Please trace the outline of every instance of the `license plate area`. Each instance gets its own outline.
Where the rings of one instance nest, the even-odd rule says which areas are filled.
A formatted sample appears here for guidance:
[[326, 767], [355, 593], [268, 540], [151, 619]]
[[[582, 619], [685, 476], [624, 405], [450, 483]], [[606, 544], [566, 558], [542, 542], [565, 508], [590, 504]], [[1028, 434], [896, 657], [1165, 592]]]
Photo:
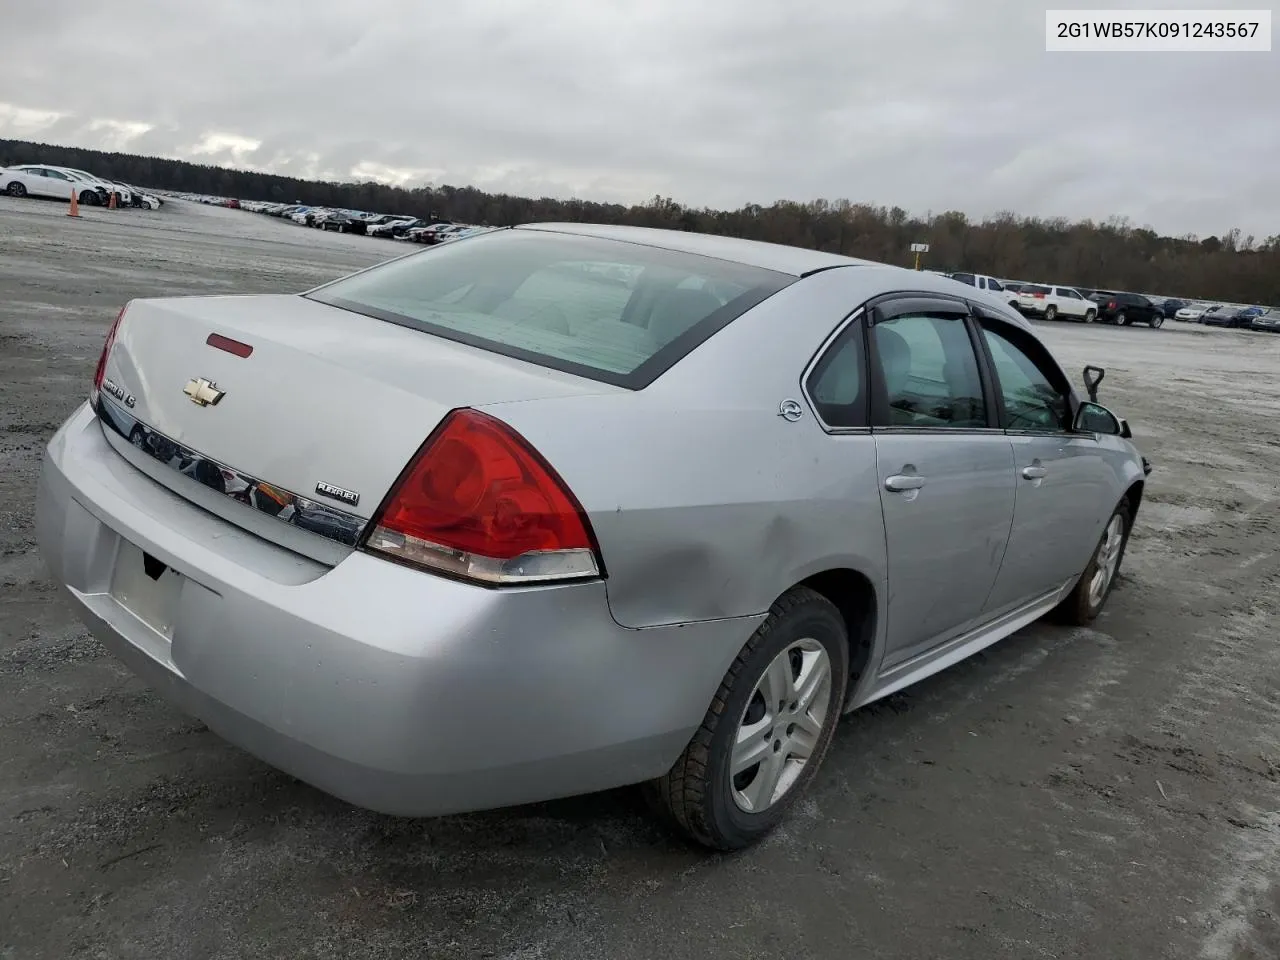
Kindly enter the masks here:
[[114, 600], [158, 633], [171, 640], [181, 592], [185, 578], [133, 544], [121, 539], [118, 548], [109, 593]]

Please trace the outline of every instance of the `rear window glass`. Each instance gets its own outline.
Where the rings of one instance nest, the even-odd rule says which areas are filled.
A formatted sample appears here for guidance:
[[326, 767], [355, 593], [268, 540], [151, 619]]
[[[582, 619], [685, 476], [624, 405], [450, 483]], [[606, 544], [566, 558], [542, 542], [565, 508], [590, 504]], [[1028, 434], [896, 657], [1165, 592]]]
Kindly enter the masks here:
[[1038, 294], [1046, 295], [1050, 293], [1050, 288], [1039, 285], [1028, 284], [1021, 287], [1021, 293]]
[[735, 263], [623, 241], [519, 229], [497, 231], [449, 243], [374, 268], [308, 293], [311, 299], [552, 368], [635, 389], [642, 388], [719, 329], [767, 297], [795, 281], [792, 276]]

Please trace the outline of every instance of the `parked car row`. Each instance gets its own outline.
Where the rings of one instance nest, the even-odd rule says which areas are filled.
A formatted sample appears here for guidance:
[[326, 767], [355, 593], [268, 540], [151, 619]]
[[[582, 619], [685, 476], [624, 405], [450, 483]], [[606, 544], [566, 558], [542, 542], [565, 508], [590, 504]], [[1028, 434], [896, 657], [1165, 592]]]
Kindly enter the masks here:
[[299, 225], [335, 232], [356, 234], [432, 245], [454, 240], [493, 228], [452, 222], [436, 218], [425, 219], [406, 214], [384, 214], [341, 208], [331, 208], [297, 203], [291, 204], [240, 200], [232, 198], [193, 194], [175, 194], [181, 199], [244, 210], [284, 219]]
[[1123, 326], [1143, 323], [1157, 330], [1169, 319], [1198, 322], [1205, 325], [1253, 329], [1280, 332], [1280, 309], [1253, 305], [1214, 304], [1121, 291], [1105, 290], [1004, 279], [966, 272], [943, 273], [943, 275], [983, 291], [990, 297], [1007, 304], [1025, 315], [1050, 321], [1064, 319], [1088, 323], [1098, 321]]
[[365, 235], [428, 244], [435, 244], [458, 239], [488, 228], [450, 222], [443, 220], [427, 220], [408, 215], [380, 214], [344, 209], [334, 209], [294, 204], [240, 202], [240, 209], [286, 219], [298, 224], [327, 231]]
[[157, 209], [163, 204], [160, 198], [124, 183], [101, 177], [79, 169], [45, 164], [22, 164], [0, 169], [0, 192], [16, 198], [30, 197], [62, 200], [69, 202], [74, 195], [79, 204], [93, 206], [109, 206], [114, 193], [116, 207]]

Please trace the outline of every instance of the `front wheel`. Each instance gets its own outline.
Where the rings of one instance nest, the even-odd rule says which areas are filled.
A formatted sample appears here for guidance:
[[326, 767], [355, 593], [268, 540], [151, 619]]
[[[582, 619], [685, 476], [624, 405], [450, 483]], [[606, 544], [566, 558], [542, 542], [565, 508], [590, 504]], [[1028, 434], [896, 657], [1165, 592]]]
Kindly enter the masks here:
[[101, 198], [95, 191], [85, 190], [80, 193], [79, 198], [80, 205], [95, 206], [101, 205]]
[[829, 746], [843, 705], [848, 669], [848, 640], [844, 619], [828, 599], [807, 588], [797, 587], [778, 599], [730, 667], [691, 742], [667, 774], [645, 786], [651, 801], [686, 836], [705, 846], [725, 851], [747, 847], [765, 836], [783, 820], [788, 809], [809, 786]]
[[1096, 318], [1096, 311], [1092, 309], [1086, 311], [1083, 320], [1086, 324], [1094, 322]]
[[1098, 615], [1115, 584], [1126, 547], [1131, 524], [1129, 506], [1126, 497], [1117, 507], [1109, 519], [1099, 543], [1087, 566], [1072, 591], [1057, 608], [1058, 618], [1071, 625], [1083, 626], [1092, 622]]
[[1152, 318], [1149, 325], [1154, 329], [1158, 329], [1163, 326], [1164, 320], [1165, 318], [1161, 315], [1157, 315]]

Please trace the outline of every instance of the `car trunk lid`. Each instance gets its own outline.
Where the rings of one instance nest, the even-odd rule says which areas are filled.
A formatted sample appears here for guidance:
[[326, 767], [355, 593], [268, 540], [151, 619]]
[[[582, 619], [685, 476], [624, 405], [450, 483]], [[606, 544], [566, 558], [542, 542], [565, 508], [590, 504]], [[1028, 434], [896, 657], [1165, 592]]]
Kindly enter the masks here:
[[[519, 361], [296, 296], [253, 296], [137, 300], [128, 306], [105, 367], [102, 414], [126, 440], [116, 440], [117, 449], [170, 489], [210, 509], [209, 486], [228, 496], [212, 509], [224, 518], [317, 559], [334, 559], [333, 543], [299, 541], [297, 532], [261, 524], [261, 510], [297, 524], [297, 497], [312, 502], [321, 514], [335, 512], [350, 521], [367, 521], [418, 448], [451, 409], [533, 399], [616, 392], [618, 388]], [[303, 528], [332, 542], [330, 525], [318, 523]], [[191, 454], [210, 461], [214, 469], [194, 470]], [[245, 481], [261, 481], [261, 490], [245, 490]]]

